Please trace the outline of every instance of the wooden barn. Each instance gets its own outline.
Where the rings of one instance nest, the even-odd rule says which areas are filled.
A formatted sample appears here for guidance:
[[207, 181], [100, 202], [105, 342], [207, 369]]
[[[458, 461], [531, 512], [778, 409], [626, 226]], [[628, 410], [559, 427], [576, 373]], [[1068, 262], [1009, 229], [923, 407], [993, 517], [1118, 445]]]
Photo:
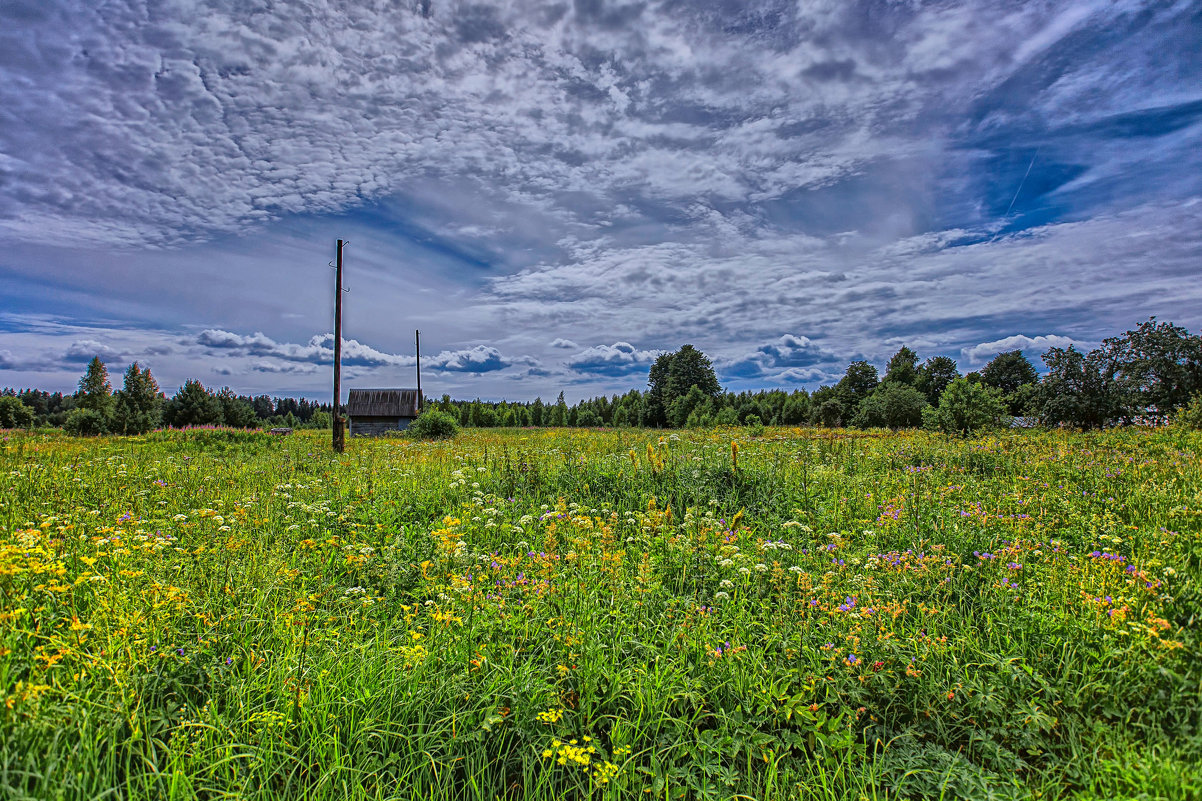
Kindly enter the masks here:
[[405, 430], [418, 415], [418, 389], [350, 389], [346, 411], [349, 420], [349, 432], [351, 436], [381, 436], [392, 432]]

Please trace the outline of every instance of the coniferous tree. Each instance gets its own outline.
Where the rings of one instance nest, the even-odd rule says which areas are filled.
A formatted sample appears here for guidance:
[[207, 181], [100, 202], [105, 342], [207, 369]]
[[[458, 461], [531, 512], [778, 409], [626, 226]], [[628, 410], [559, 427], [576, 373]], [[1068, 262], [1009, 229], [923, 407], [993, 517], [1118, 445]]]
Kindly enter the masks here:
[[180, 428], [189, 426], [218, 425], [222, 422], [222, 410], [218, 399], [198, 380], [193, 379], [187, 381], [171, 400], [165, 410], [166, 421], [173, 427]]
[[105, 364], [98, 357], [94, 357], [89, 363], [84, 376], [80, 380], [76, 397], [76, 408], [95, 411], [107, 420], [111, 413], [113, 404], [113, 393]]
[[143, 370], [135, 360], [125, 373], [123, 387], [117, 394], [113, 416], [113, 430], [118, 433], [129, 435], [143, 434], [159, 426], [162, 418], [162, 397], [158, 386], [148, 367]]

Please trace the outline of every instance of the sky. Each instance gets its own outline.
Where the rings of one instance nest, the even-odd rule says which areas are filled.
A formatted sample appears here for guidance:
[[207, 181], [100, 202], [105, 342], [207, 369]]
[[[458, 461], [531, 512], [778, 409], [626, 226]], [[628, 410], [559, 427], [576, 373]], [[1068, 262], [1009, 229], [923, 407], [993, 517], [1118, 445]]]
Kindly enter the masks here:
[[1202, 2], [955, 0], [607, 0], [472, 2], [453, 0], [0, 0], [0, 385], [72, 391], [93, 355], [105, 360], [115, 383], [135, 359], [171, 394], [189, 377], [247, 394], [327, 397], [331, 381], [335, 240], [345, 238], [344, 387], [414, 386], [414, 329], [422, 330], [422, 385], [427, 395], [493, 399], [580, 398], [643, 387], [656, 355], [691, 343], [708, 354], [727, 389], [810, 388], [836, 381], [852, 359], [883, 365], [901, 345], [977, 370], [998, 352], [1021, 348], [1035, 363], [1049, 346], [1089, 347], [1152, 316], [1202, 330]]

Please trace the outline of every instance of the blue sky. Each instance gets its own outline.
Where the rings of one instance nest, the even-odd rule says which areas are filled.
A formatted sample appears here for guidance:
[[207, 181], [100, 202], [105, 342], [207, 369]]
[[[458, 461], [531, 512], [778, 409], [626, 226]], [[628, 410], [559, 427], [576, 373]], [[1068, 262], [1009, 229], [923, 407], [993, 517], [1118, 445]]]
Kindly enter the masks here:
[[812, 387], [835, 380], [852, 358], [882, 363], [903, 344], [974, 370], [1000, 350], [1095, 343], [1152, 315], [1202, 329], [1202, 2], [946, 2], [586, 0], [552, 2], [144, 0], [105, 3], [5, 0], [0, 14], [0, 385], [72, 390], [90, 356], [104, 357], [115, 377], [136, 358], [171, 392], [188, 377], [245, 393], [326, 395], [329, 379], [334, 240], [347, 238], [346, 387], [412, 385], [414, 328], [423, 330], [423, 388], [457, 397], [572, 399], [642, 386], [655, 354], [690, 342], [710, 355], [728, 388]]

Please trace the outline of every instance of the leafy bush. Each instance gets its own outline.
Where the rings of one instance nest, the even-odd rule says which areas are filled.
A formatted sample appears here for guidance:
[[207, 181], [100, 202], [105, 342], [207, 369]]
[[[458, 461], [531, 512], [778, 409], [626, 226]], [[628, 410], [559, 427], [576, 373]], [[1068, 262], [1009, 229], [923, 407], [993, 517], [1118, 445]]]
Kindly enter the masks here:
[[938, 407], [924, 409], [923, 418], [925, 427], [951, 434], [966, 435], [983, 428], [1001, 426], [1006, 415], [1006, 406], [998, 390], [980, 383], [972, 383], [965, 378], [953, 380], [942, 395]]
[[814, 411], [815, 422], [824, 427], [834, 428], [839, 426], [844, 412], [843, 404], [837, 399], [832, 398], [821, 403]]
[[580, 427], [596, 427], [601, 426], [603, 422], [597, 412], [590, 408], [584, 408], [578, 413], [576, 423]]
[[441, 439], [454, 437], [459, 432], [459, 427], [453, 416], [434, 408], [425, 411], [408, 427], [407, 431], [410, 436], [420, 439]]
[[1181, 425], [1187, 428], [1195, 430], [1202, 430], [1202, 393], [1197, 393], [1192, 398], [1188, 405], [1181, 409], [1176, 416], [1176, 421]]
[[765, 432], [763, 423], [758, 415], [753, 414], [748, 416], [745, 422], [746, 427], [750, 436], [757, 437], [763, 436]]
[[35, 416], [33, 411], [20, 400], [13, 396], [2, 396], [0, 400], [0, 428], [10, 429], [17, 428], [28, 428], [33, 426]]
[[63, 429], [69, 434], [77, 436], [95, 436], [107, 433], [109, 429], [108, 420], [104, 415], [93, 409], [74, 409], [68, 416]]
[[926, 398], [922, 392], [910, 385], [886, 381], [861, 403], [851, 424], [858, 428], [887, 427], [896, 430], [901, 428], [916, 427], [922, 424], [923, 409], [927, 406]]

